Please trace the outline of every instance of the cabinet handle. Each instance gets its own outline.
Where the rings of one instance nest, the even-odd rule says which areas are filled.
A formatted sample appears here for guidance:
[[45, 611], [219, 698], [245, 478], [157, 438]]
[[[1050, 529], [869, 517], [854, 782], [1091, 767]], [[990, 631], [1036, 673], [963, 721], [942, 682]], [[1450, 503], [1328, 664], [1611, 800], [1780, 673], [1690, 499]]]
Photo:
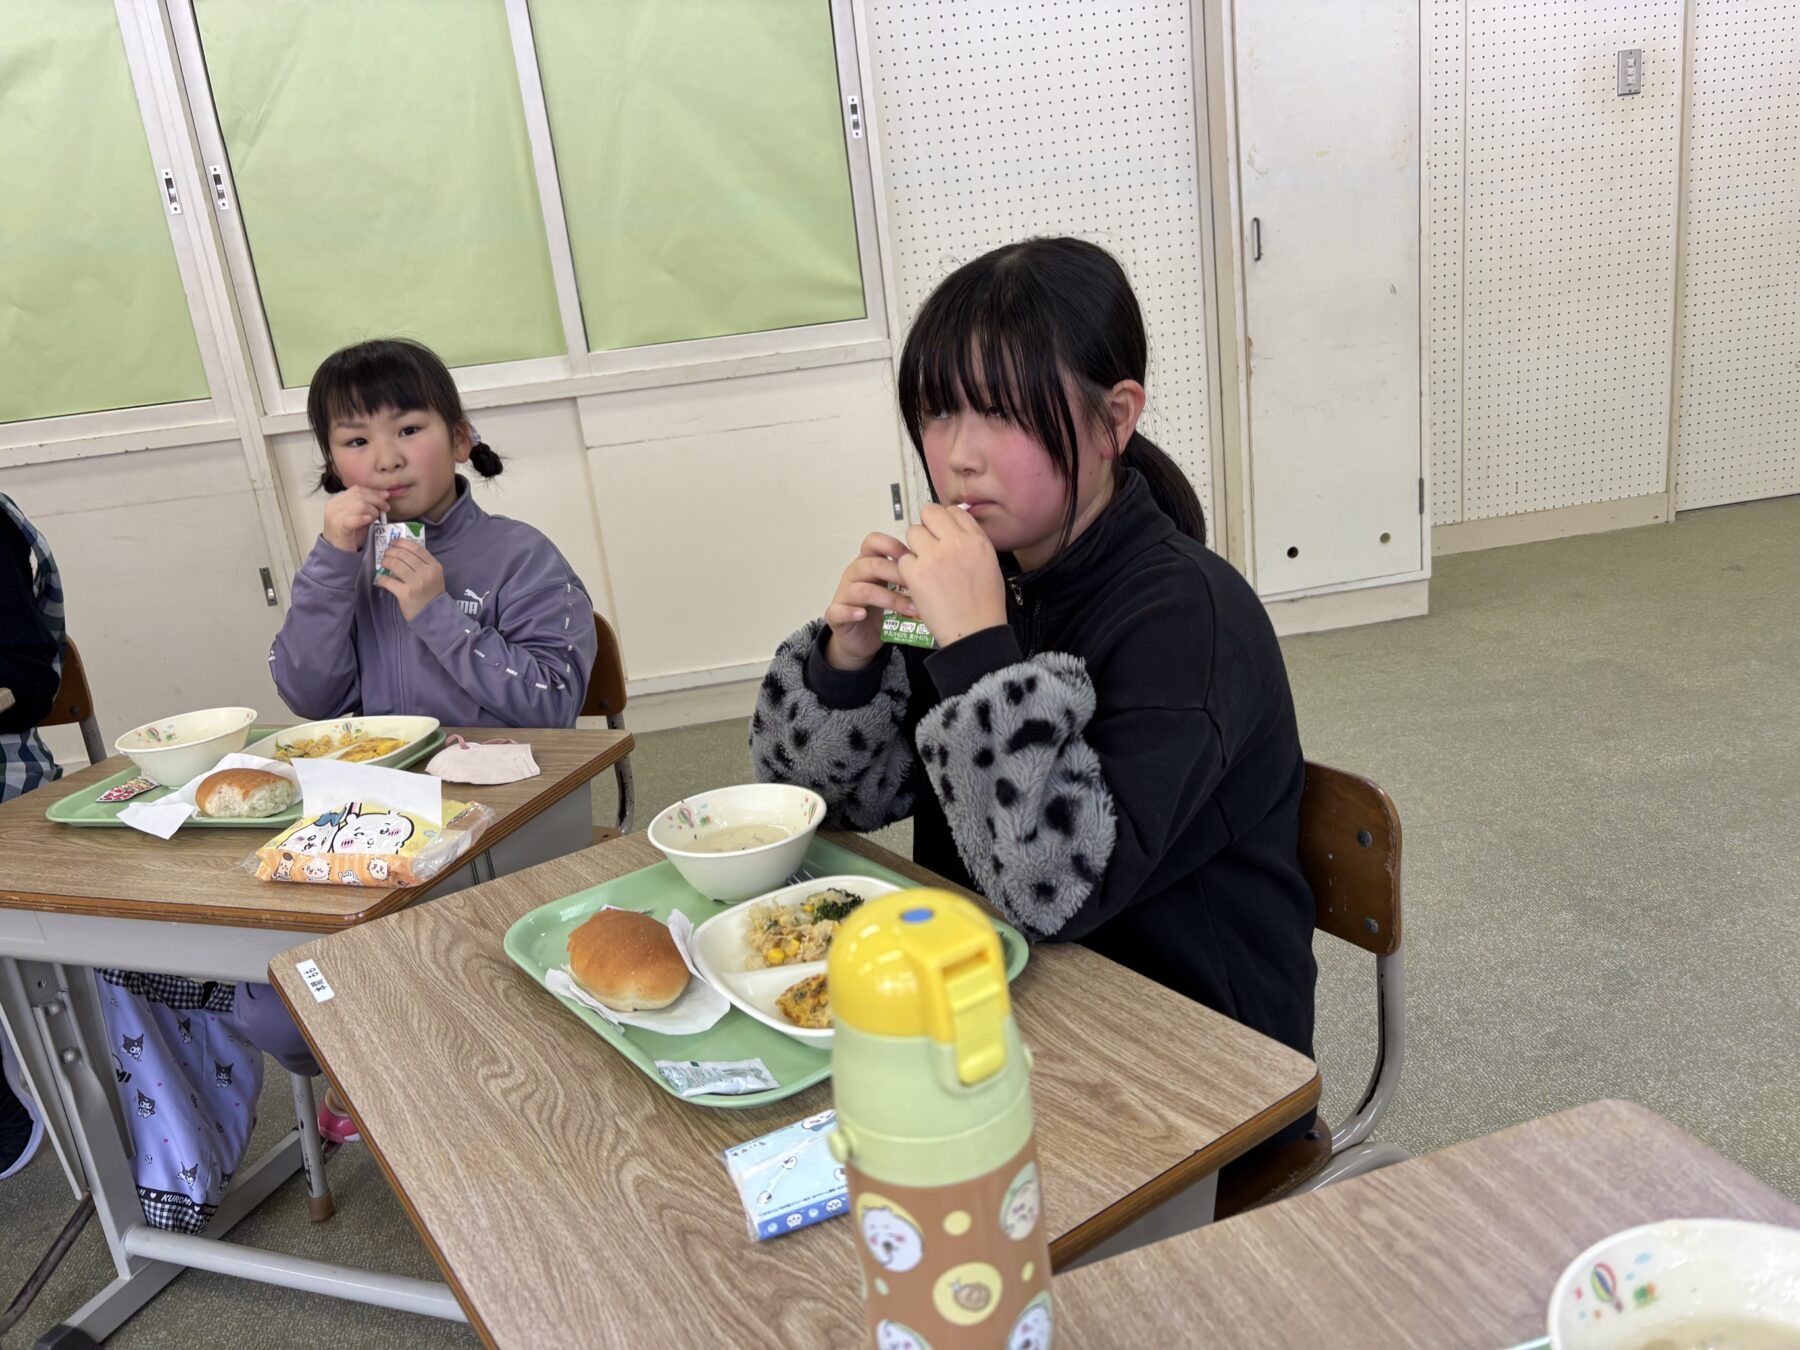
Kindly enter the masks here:
[[1252, 244], [1252, 261], [1261, 261], [1263, 255], [1262, 244], [1262, 231], [1260, 217], [1253, 217], [1251, 224]]

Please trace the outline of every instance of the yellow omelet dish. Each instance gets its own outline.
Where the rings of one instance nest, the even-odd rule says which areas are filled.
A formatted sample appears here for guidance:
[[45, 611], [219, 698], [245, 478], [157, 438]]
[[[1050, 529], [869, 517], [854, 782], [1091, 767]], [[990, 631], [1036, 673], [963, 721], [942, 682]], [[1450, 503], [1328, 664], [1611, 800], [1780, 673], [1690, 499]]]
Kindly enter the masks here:
[[777, 999], [777, 1008], [789, 1021], [804, 1029], [823, 1030], [831, 1028], [831, 1018], [826, 974], [818, 973], [801, 980], [783, 992]]
[[341, 734], [311, 737], [277, 744], [276, 758], [285, 762], [297, 759], [317, 759], [335, 755], [340, 761], [360, 763], [372, 760], [401, 749], [407, 742], [403, 739], [391, 737], [369, 737], [360, 739]]

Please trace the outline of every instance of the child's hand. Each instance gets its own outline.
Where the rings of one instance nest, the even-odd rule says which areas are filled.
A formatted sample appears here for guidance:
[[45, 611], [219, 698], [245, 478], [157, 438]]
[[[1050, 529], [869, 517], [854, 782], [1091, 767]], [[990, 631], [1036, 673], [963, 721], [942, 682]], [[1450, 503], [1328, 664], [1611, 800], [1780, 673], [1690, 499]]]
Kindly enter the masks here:
[[384, 494], [368, 487], [349, 487], [330, 497], [326, 505], [322, 533], [329, 544], [342, 551], [352, 553], [360, 551], [370, 525], [376, 522], [388, 503]]
[[395, 595], [405, 619], [410, 622], [434, 599], [445, 591], [443, 568], [419, 542], [400, 538], [388, 546], [375, 579], [375, 585]]
[[896, 561], [908, 553], [906, 546], [887, 534], [876, 532], [865, 537], [859, 555], [846, 567], [833, 598], [823, 615], [832, 632], [825, 651], [828, 662], [838, 670], [864, 669], [882, 650], [880, 631], [884, 608], [916, 618], [918, 611], [906, 597], [888, 588], [901, 580]]
[[939, 648], [943, 648], [975, 632], [1007, 623], [1004, 581], [996, 552], [979, 523], [965, 511], [932, 503], [922, 508], [921, 523], [907, 531], [908, 554], [898, 559], [897, 570]]

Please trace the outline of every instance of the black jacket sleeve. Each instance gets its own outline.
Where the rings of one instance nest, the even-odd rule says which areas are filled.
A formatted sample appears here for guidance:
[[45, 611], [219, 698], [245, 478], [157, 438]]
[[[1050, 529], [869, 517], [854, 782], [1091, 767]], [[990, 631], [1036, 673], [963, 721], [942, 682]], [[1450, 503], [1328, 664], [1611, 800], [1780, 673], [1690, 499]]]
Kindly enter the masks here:
[[750, 751], [758, 781], [798, 784], [816, 790], [827, 804], [827, 826], [867, 832], [911, 815], [914, 760], [904, 731], [910, 686], [902, 654], [896, 647], [861, 671], [843, 672], [831, 667], [822, 654], [830, 631], [817, 619], [781, 642], [763, 681], [751, 722]]
[[[1224, 772], [1224, 749], [1208, 703], [1213, 633], [1180, 599], [1150, 600], [1130, 618], [1130, 633], [1109, 651], [1104, 668], [1090, 671], [1077, 657], [1053, 651], [1025, 659], [1010, 630], [994, 629], [969, 637], [931, 658], [927, 666], [945, 699], [918, 725], [918, 749], [969, 872], [988, 900], [1033, 936], [1078, 940], [1151, 891], [1159, 869], [1211, 797]], [[1181, 698], [1171, 698], [1170, 668], [1192, 671]]]
[[35, 728], [49, 711], [60, 681], [55, 665], [58, 647], [39, 611], [32, 589], [29, 544], [9, 517], [0, 512], [0, 688], [11, 690], [15, 704], [0, 714], [0, 733], [21, 733]]

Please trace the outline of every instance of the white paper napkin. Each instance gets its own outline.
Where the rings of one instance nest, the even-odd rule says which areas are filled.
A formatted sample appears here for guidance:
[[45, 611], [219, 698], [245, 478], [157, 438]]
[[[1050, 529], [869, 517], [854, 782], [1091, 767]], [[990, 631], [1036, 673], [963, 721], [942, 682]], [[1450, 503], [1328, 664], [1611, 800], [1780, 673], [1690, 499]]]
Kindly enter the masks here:
[[131, 801], [124, 806], [117, 817], [122, 823], [165, 840], [170, 839], [188, 819], [197, 813], [196, 796], [200, 784], [214, 773], [233, 768], [248, 768], [264, 770], [298, 783], [294, 766], [285, 763], [241, 753], [226, 756], [215, 766], [196, 776], [175, 792], [154, 802]]
[[676, 910], [671, 916], [667, 926], [690, 972], [690, 983], [675, 1002], [663, 1009], [621, 1013], [596, 1000], [575, 982], [566, 967], [552, 968], [544, 976], [543, 985], [554, 994], [574, 999], [615, 1025], [633, 1025], [668, 1035], [691, 1035], [710, 1029], [729, 1011], [730, 1003], [700, 976], [689, 949], [694, 926], [686, 915]]
[[396, 769], [328, 760], [298, 760], [295, 765], [303, 798], [302, 815], [313, 816], [338, 809], [351, 802], [369, 801], [441, 826], [443, 811], [442, 781], [434, 777]]

